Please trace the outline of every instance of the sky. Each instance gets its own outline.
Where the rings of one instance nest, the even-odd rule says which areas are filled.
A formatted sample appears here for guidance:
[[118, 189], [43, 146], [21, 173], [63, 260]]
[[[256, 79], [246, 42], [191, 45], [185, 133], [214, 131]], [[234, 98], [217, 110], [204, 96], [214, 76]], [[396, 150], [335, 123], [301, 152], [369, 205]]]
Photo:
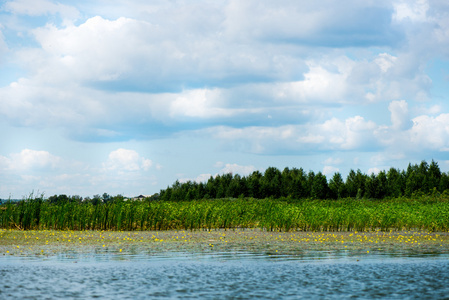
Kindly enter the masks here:
[[346, 0], [338, 1], [278, 0], [155, 1], [139, 0], [82, 0], [76, 1], [26, 0], [4, 1], [0, 2], [0, 198], [21, 198], [33, 193], [79, 195], [84, 197], [102, 194], [133, 196], [154, 194], [177, 181], [206, 181], [209, 177], [230, 172], [244, 176], [273, 167], [301, 168], [324, 173], [329, 179], [336, 171], [346, 177], [351, 168], [369, 174], [392, 168], [406, 169], [407, 164], [435, 160], [444, 172], [449, 172], [449, 2], [445, 0]]

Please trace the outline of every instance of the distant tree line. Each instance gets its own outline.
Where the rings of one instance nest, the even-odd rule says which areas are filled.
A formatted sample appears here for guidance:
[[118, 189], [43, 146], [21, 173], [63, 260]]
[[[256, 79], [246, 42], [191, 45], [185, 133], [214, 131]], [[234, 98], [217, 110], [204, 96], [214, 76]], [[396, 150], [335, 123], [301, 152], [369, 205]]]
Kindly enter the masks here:
[[47, 201], [53, 204], [72, 203], [72, 202], [79, 203], [91, 203], [95, 205], [102, 203], [105, 203], [117, 201], [123, 201], [125, 198], [121, 195], [112, 196], [107, 193], [103, 193], [103, 195], [96, 194], [92, 198], [90, 197], [86, 197], [84, 198], [78, 195], [68, 196], [64, 194], [59, 195], [55, 195], [48, 197]]
[[306, 198], [319, 199], [359, 198], [378, 199], [400, 197], [407, 197], [435, 193], [449, 193], [449, 174], [441, 171], [437, 163], [433, 160], [429, 165], [425, 160], [418, 164], [409, 164], [406, 170], [391, 168], [387, 171], [381, 171], [377, 174], [368, 175], [351, 169], [345, 181], [340, 173], [336, 173], [328, 180], [322, 172], [315, 173], [312, 171], [306, 172], [301, 168], [286, 168], [282, 171], [274, 167], [270, 167], [263, 173], [256, 171], [246, 177], [230, 173], [210, 177], [207, 182], [198, 182], [189, 181], [182, 183], [176, 181], [172, 186], [160, 191], [154, 198], [165, 201], [180, 201], [202, 199], [250, 197], [255, 198], [283, 198], [302, 199]]

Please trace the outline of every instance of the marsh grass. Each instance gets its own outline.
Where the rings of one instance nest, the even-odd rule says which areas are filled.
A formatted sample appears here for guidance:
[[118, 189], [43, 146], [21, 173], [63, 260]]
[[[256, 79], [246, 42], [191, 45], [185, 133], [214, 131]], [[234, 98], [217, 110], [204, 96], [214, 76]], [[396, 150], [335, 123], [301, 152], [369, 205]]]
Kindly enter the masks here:
[[449, 231], [449, 201], [444, 198], [436, 198], [428, 196], [414, 199], [399, 198], [387, 200], [358, 200], [352, 199], [330, 200], [298, 200], [284, 199], [278, 200], [268, 199], [260, 200], [251, 198], [183, 201], [179, 202], [159, 201], [117, 201], [100, 204], [69, 202], [54, 204], [39, 198], [32, 198], [16, 203], [7, 203], [0, 206], [0, 228], [26, 230], [115, 230], [140, 231], [155, 230], [198, 230], [252, 228], [257, 228], [267, 231], [371, 231], [408, 230]]

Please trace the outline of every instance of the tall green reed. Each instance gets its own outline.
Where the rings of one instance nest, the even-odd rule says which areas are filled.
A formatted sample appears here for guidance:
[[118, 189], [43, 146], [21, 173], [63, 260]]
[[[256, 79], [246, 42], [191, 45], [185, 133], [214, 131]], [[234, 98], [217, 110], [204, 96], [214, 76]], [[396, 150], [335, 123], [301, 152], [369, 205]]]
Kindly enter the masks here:
[[171, 229], [208, 230], [220, 228], [229, 229], [240, 227], [247, 228], [259, 228], [270, 231], [277, 230], [287, 231], [292, 230], [315, 231], [347, 231], [423, 229], [434, 231], [449, 231], [449, 201], [444, 198], [432, 198], [427, 196], [413, 199], [401, 198], [374, 201], [349, 199], [331, 200], [308, 200], [288, 201], [268, 199], [260, 200], [250, 198], [236, 199], [197, 200], [185, 202], [153, 201], [117, 201], [100, 204], [71, 202], [51, 203], [40, 198], [42, 197], [26, 199], [17, 203], [7, 203], [0, 206], [0, 228], [16, 229], [101, 230], [167, 230]]

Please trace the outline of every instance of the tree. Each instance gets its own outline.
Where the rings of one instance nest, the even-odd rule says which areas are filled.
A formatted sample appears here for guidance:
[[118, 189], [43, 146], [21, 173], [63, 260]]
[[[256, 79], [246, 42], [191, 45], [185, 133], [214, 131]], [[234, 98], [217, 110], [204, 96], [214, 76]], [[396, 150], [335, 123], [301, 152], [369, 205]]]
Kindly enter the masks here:
[[60, 194], [62, 195], [56, 195], [49, 197], [47, 201], [48, 201], [53, 204], [61, 204], [70, 202], [70, 198], [66, 195], [64, 194]]
[[262, 196], [263, 198], [272, 197], [279, 198], [280, 194], [281, 184], [281, 179], [282, 175], [281, 173], [277, 168], [273, 167], [268, 167], [270, 168], [267, 168], [262, 178], [261, 183]]
[[439, 191], [441, 192], [445, 192], [443, 191], [449, 190], [449, 174], [445, 173], [442, 173], [441, 176], [439, 186]]
[[346, 185], [346, 189], [349, 197], [355, 197], [357, 194], [357, 190], [358, 188], [356, 182], [356, 175], [355, 171], [351, 169], [348, 174], [345, 185]]
[[415, 192], [421, 191], [421, 193], [425, 182], [425, 175], [427, 171], [427, 164], [423, 162], [422, 162], [420, 166], [416, 165], [417, 164], [413, 165], [409, 164], [407, 168], [406, 177], [405, 190], [405, 194], [407, 197], [411, 197]]
[[386, 196], [393, 197], [399, 197], [403, 195], [405, 188], [405, 180], [404, 182], [405, 175], [398, 170], [394, 168], [390, 168], [386, 175], [387, 179], [386, 188]]
[[303, 198], [310, 197], [310, 188], [308, 184], [308, 179], [307, 175], [304, 170], [302, 168], [298, 169], [294, 169], [292, 170], [293, 182], [292, 181], [293, 187], [293, 192], [292, 197], [298, 199]]
[[210, 177], [206, 184], [206, 193], [205, 198], [216, 198], [217, 191], [216, 180], [213, 176], [210, 176]]
[[384, 170], [383, 170], [379, 172], [379, 173], [376, 177], [377, 181], [376, 196], [377, 199], [382, 199], [386, 196], [387, 190], [387, 178], [386, 174]]
[[293, 183], [293, 179], [292, 172], [287, 167], [282, 171], [281, 176], [281, 188], [280, 195], [281, 197], [285, 197], [293, 195], [294, 188]]
[[93, 205], [97, 205], [101, 203], [102, 203], [102, 199], [101, 199], [100, 195], [96, 194], [97, 195], [94, 195], [91, 201]]
[[311, 194], [312, 198], [317, 199], [324, 199], [328, 198], [329, 190], [328, 184], [327, 181], [326, 176], [320, 172], [318, 172], [314, 177], [311, 190]]
[[248, 178], [247, 183], [248, 189], [248, 193], [249, 197], [257, 198], [261, 198], [261, 185], [260, 180], [261, 182], [262, 174], [258, 171], [254, 171]]
[[427, 178], [428, 190], [429, 192], [433, 190], [435, 188], [440, 189], [440, 182], [442, 174], [438, 165], [433, 159], [431, 163], [429, 166], [427, 174]]
[[378, 182], [376, 175], [373, 173], [365, 179], [365, 188], [364, 197], [367, 198], [377, 198]]
[[103, 193], [102, 198], [103, 203], [107, 203], [111, 201], [112, 201], [112, 197], [107, 193]]
[[241, 176], [238, 174], [236, 174], [231, 180], [228, 186], [227, 187], [225, 194], [227, 198], [228, 197], [236, 198], [242, 193], [241, 182]]
[[363, 174], [362, 173], [359, 168], [356, 173], [351, 169], [348, 175], [346, 182], [346, 186], [348, 193], [349, 196], [359, 198], [364, 195], [365, 191], [365, 184], [366, 178], [367, 176]]
[[306, 197], [313, 197], [313, 191], [312, 191], [315, 178], [315, 176], [316, 176], [314, 172], [310, 170], [308, 174], [307, 173], [307, 178], [305, 186], [306, 189], [304, 194], [305, 194]]
[[338, 172], [334, 174], [332, 178], [329, 182], [330, 198], [337, 199], [344, 197], [345, 193], [345, 185], [342, 178], [341, 174]]

